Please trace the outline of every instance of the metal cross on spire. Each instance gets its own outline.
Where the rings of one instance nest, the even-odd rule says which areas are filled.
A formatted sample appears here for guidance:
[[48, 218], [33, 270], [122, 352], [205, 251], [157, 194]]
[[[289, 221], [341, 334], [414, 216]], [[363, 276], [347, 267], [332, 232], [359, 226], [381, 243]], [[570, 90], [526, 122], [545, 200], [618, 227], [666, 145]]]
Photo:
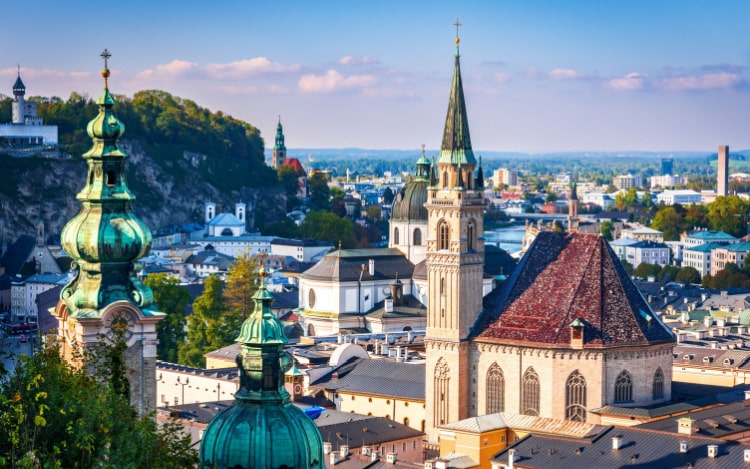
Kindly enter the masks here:
[[423, 143], [421, 146], [422, 150], [422, 156], [424, 156], [425, 152], [426, 144]]
[[459, 29], [462, 25], [459, 20], [458, 17], [456, 21], [454, 24], [456, 27], [456, 38], [460, 37], [459, 36]]
[[111, 55], [106, 48], [105, 48], [103, 52], [99, 55], [104, 59], [104, 68], [102, 71], [102, 75], [104, 79], [105, 83], [105, 87], [106, 89], [108, 85], [107, 81], [109, 76], [110, 76], [110, 72], [108, 68], [108, 60], [111, 56]]

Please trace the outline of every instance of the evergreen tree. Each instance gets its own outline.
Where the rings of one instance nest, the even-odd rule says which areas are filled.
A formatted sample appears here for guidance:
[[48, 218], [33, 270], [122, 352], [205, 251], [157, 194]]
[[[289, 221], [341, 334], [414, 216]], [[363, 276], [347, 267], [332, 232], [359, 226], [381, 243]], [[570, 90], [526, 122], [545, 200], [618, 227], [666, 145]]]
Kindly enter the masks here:
[[226, 345], [233, 343], [239, 334], [241, 326], [244, 321], [254, 309], [254, 301], [252, 297], [257, 290], [258, 272], [260, 265], [256, 259], [247, 255], [237, 257], [234, 264], [229, 268], [226, 278], [226, 284], [223, 292], [226, 305], [226, 312], [223, 317], [221, 334]]
[[185, 327], [186, 323], [185, 310], [191, 299], [187, 290], [179, 285], [179, 280], [164, 273], [148, 275], [143, 282], [153, 291], [155, 301], [158, 307], [166, 316], [157, 325], [157, 331], [159, 342], [157, 349], [158, 359], [174, 363], [178, 362], [178, 353], [179, 345], [185, 341]]

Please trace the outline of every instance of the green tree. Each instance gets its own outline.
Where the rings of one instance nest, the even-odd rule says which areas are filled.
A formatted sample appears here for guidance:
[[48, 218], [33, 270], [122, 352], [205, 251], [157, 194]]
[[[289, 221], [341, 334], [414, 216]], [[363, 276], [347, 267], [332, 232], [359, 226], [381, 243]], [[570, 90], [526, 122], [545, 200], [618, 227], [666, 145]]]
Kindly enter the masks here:
[[666, 206], [659, 209], [654, 216], [651, 226], [654, 229], [662, 231], [664, 240], [669, 241], [675, 241], [680, 239], [680, 235], [687, 227], [685, 220], [672, 206]]
[[684, 216], [686, 224], [686, 229], [699, 228], [708, 228], [707, 211], [706, 206], [698, 204], [692, 204], [686, 208], [686, 212]]
[[661, 266], [654, 264], [649, 264], [644, 262], [638, 265], [635, 269], [633, 275], [640, 278], [645, 279], [651, 276], [657, 277], [661, 270]]
[[747, 229], [749, 204], [737, 196], [719, 196], [715, 201], [708, 204], [707, 211], [707, 217], [709, 226], [712, 230], [723, 231], [738, 238], [747, 235]]
[[675, 278], [676, 281], [680, 282], [684, 282], [692, 284], [701, 284], [701, 277], [699, 272], [695, 268], [688, 266], [684, 266], [686, 267], [681, 267]]
[[284, 216], [282, 219], [268, 225], [263, 229], [263, 233], [268, 236], [276, 236], [286, 238], [297, 238], [299, 235], [299, 228], [294, 221]]
[[335, 243], [341, 242], [343, 248], [354, 248], [357, 244], [354, 232], [353, 222], [345, 217], [340, 217], [333, 213], [325, 211], [311, 211], [307, 215], [300, 227], [300, 232], [301, 236]]
[[296, 170], [291, 165], [281, 164], [278, 169], [278, 177], [280, 185], [284, 190], [287, 197], [287, 210], [290, 210], [299, 204], [298, 193], [300, 188], [299, 183], [299, 178], [300, 176]]
[[205, 359], [202, 355], [223, 346], [224, 341], [217, 339], [223, 329], [221, 325], [222, 317], [226, 309], [223, 293], [224, 283], [218, 276], [212, 275], [205, 279], [203, 293], [193, 301], [193, 314], [189, 316], [186, 342], [180, 345], [178, 353], [178, 363], [194, 367], [205, 367]]
[[221, 334], [223, 344], [217, 348], [233, 343], [238, 335], [242, 324], [252, 311], [254, 307], [254, 302], [252, 298], [257, 289], [258, 273], [260, 265], [256, 259], [248, 255], [244, 255], [236, 258], [235, 262], [229, 268], [223, 293], [226, 304], [226, 312], [223, 317]]
[[548, 192], [545, 198], [545, 202], [554, 202], [558, 200], [558, 197], [556, 193], [552, 192]]
[[174, 363], [178, 362], [178, 355], [179, 345], [184, 342], [186, 321], [185, 310], [191, 299], [190, 295], [186, 289], [181, 287], [177, 278], [163, 273], [148, 275], [143, 282], [153, 291], [155, 301], [159, 309], [167, 315], [157, 325], [157, 333], [159, 341], [157, 348], [158, 359]]
[[308, 178], [309, 201], [310, 207], [314, 210], [324, 210], [329, 208], [330, 193], [330, 189], [328, 185], [328, 178], [326, 174], [322, 172], [316, 172]]
[[614, 226], [613, 222], [610, 220], [603, 220], [600, 225], [599, 232], [607, 241], [613, 241]]
[[386, 188], [383, 193], [383, 196], [384, 204], [388, 205], [392, 204], [395, 196], [393, 192], [390, 187], [386, 187]]
[[95, 376], [88, 373], [89, 367], [74, 366], [62, 359], [59, 348], [52, 346], [39, 350], [31, 358], [23, 356], [11, 375], [0, 375], [0, 453], [0, 466], [18, 468], [155, 468], [195, 467], [198, 462], [197, 452], [190, 447], [190, 437], [176, 424], [157, 425], [152, 415], [139, 419], [125, 396], [110, 384], [114, 375], [120, 373], [113, 364], [113, 357], [120, 355], [119, 363], [125, 362], [122, 353], [123, 345], [109, 344], [97, 349], [98, 357], [86, 359], [101, 360], [102, 367], [97, 367]]
[[661, 281], [668, 277], [669, 279], [674, 280], [679, 272], [680, 268], [676, 266], [668, 265], [664, 265], [657, 276], [657, 281]]

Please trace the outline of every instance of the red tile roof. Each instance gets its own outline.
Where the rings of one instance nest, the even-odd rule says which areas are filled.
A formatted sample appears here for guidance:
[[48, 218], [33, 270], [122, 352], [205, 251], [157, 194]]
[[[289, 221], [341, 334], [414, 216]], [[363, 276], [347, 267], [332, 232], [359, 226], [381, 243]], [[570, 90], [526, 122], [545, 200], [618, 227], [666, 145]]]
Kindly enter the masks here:
[[305, 173], [302, 165], [298, 158], [286, 158], [284, 164], [290, 166], [295, 169], [298, 173], [303, 174]]
[[641, 296], [604, 238], [596, 234], [541, 232], [507, 283], [496, 310], [492, 312], [490, 322], [479, 334], [479, 339], [509, 343], [562, 347], [569, 347], [571, 338], [571, 324], [577, 317], [585, 324], [584, 337], [584, 348], [600, 348], [674, 342], [674, 336], [659, 320]]

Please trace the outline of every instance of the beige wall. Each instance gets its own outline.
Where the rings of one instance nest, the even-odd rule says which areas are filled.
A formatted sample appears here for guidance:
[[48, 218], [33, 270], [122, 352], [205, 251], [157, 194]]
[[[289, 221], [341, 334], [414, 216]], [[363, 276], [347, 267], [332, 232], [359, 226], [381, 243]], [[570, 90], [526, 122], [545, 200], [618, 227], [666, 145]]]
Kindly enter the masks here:
[[341, 411], [388, 418], [408, 426], [419, 431], [424, 431], [423, 427], [423, 423], [425, 419], [425, 402], [420, 400], [395, 399], [388, 397], [358, 394], [342, 392], [336, 392], [332, 397], [337, 409]]

